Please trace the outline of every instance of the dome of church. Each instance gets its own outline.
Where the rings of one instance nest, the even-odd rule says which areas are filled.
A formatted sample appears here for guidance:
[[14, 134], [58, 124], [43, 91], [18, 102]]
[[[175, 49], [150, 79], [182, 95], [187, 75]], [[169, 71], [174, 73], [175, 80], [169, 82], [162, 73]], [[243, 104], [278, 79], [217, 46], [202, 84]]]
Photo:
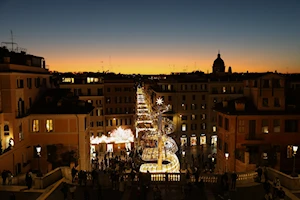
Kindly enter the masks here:
[[225, 72], [225, 66], [224, 62], [221, 58], [220, 54], [219, 52], [217, 59], [214, 61], [213, 66], [213, 72]]

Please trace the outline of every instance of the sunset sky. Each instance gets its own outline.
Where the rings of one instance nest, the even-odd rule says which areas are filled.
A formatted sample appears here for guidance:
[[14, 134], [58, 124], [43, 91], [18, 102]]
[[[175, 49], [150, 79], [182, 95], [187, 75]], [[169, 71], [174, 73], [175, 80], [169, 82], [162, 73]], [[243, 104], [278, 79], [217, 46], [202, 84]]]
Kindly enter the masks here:
[[257, 71], [300, 72], [300, 0], [173, 0], [0, 0], [0, 42], [10, 42], [10, 30], [13, 30], [14, 38], [19, 47], [26, 48], [28, 53], [45, 57], [47, 64], [52, 71], [70, 72], [87, 71], [109, 71], [119, 73], [130, 73], [153, 74], [201, 70], [205, 72], [211, 72], [212, 65], [217, 56], [219, 50], [227, 68], [231, 65], [234, 72]]

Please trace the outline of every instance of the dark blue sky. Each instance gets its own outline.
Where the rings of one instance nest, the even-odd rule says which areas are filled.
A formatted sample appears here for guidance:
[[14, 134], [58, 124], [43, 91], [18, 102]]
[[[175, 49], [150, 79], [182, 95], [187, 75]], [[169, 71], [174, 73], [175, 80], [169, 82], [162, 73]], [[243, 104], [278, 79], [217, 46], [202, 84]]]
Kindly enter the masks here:
[[116, 72], [131, 73], [135, 72], [146, 73], [159, 73], [173, 71], [192, 70], [199, 69], [205, 71], [210, 69], [219, 48], [227, 66], [232, 66], [235, 71], [245, 71], [246, 67], [250, 71], [262, 70], [300, 72], [300, 0], [280, 0], [254, 0], [250, 1], [232, 0], [130, 0], [56, 0], [49, 1], [41, 0], [0, 0], [0, 41], [10, 41], [10, 29], [14, 32], [16, 42], [22, 47], [27, 48], [29, 53], [40, 55], [45, 57], [52, 70], [69, 71], [82, 71], [87, 69], [93, 71], [101, 70], [100, 66]]

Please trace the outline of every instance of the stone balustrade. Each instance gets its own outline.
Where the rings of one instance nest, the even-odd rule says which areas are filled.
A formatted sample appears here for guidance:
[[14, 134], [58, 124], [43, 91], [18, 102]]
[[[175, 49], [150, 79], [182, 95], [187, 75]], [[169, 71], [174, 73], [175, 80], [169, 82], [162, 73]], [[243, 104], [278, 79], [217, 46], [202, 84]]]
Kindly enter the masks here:
[[300, 189], [300, 177], [293, 177], [290, 175], [288, 175], [272, 168], [267, 167], [268, 172], [268, 176], [269, 180], [273, 181], [275, 178], [279, 178], [281, 185], [286, 188], [292, 191], [299, 191]]

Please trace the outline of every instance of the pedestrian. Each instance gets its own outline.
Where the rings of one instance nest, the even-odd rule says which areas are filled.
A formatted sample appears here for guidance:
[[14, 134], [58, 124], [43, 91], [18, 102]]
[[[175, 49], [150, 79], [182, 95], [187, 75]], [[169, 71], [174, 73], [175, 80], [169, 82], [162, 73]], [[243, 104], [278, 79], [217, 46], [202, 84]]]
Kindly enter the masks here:
[[101, 200], [102, 198], [102, 187], [99, 183], [98, 185], [98, 200]]
[[125, 189], [125, 184], [123, 176], [120, 178], [119, 189], [120, 195], [120, 199], [122, 199]]
[[238, 176], [234, 171], [231, 175], [231, 189], [234, 190], [236, 189], [236, 181], [238, 178]]
[[62, 188], [61, 189], [62, 194], [63, 192], [64, 200], [66, 200], [68, 199], [68, 191], [69, 189], [66, 183], [64, 181]]
[[32, 180], [33, 182], [32, 177], [32, 173], [33, 172], [29, 171], [26, 173], [25, 180], [26, 184], [28, 188], [28, 190], [31, 189], [32, 185]]
[[263, 174], [262, 167], [261, 169], [260, 165], [256, 171], [258, 174], [258, 182], [261, 182], [262, 172]]
[[74, 165], [71, 171], [72, 179], [72, 184], [75, 180], [75, 177], [77, 172], [79, 171], [77, 170], [76, 169]]
[[90, 195], [87, 187], [85, 187], [84, 190], [84, 200], [90, 200]]
[[12, 185], [12, 182], [13, 176], [11, 172], [12, 171], [7, 171], [8, 177], [8, 185]]
[[278, 196], [280, 200], [284, 200], [286, 195], [281, 186], [280, 189], [278, 191], [277, 196]]
[[98, 172], [94, 169], [91, 174], [92, 176], [92, 184], [94, 187], [96, 183], [97, 185], [98, 176]]
[[75, 198], [76, 185], [71, 185], [69, 188], [70, 193], [71, 195], [71, 199], [74, 200]]
[[8, 176], [8, 174], [7, 170], [3, 170], [2, 174], [1, 172], [2, 180], [3, 180], [2, 183], [4, 185], [6, 185], [6, 181]]
[[11, 193], [10, 198], [10, 200], [16, 200], [15, 194], [13, 193]]

